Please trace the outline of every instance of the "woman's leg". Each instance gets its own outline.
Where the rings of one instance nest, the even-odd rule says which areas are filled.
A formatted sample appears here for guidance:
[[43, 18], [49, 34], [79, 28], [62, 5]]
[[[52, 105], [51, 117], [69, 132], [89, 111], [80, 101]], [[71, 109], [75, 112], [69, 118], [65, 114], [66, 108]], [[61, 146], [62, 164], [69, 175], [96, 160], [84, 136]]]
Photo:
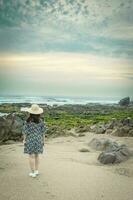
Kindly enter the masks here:
[[35, 168], [35, 155], [33, 154], [29, 154], [29, 163], [31, 171], [34, 172]]
[[38, 171], [39, 163], [39, 154], [35, 154], [35, 170]]

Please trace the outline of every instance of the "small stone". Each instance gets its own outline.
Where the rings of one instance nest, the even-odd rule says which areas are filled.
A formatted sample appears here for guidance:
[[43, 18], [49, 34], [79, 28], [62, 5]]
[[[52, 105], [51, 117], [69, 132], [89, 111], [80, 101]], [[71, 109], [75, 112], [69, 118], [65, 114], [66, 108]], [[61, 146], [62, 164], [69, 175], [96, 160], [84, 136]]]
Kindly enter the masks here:
[[86, 148], [82, 148], [78, 150], [81, 152], [90, 152], [90, 150]]

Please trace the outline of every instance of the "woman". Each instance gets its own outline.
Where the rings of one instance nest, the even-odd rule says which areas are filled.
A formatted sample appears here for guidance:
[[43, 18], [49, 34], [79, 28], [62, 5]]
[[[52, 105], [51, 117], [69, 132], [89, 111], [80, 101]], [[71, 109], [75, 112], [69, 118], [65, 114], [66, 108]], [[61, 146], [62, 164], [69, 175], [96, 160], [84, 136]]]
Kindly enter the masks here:
[[29, 118], [24, 122], [23, 131], [22, 130], [23, 135], [24, 153], [29, 154], [29, 163], [31, 171], [28, 176], [35, 177], [39, 174], [38, 168], [39, 166], [39, 154], [42, 154], [43, 152], [44, 142], [46, 129], [47, 129], [45, 124], [44, 121], [42, 121], [40, 117], [43, 112], [43, 109], [38, 106], [37, 104], [34, 104], [27, 110], [30, 114]]

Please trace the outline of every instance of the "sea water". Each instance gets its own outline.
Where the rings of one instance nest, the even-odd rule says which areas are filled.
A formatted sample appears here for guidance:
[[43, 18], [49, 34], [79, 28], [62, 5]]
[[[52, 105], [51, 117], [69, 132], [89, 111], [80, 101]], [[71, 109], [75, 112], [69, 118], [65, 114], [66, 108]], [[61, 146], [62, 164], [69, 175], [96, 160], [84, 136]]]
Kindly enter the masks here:
[[92, 103], [107, 104], [113, 104], [118, 103], [119, 99], [120, 98], [104, 97], [82, 97], [60, 96], [0, 96], [0, 104], [7, 103], [29, 103], [34, 104], [32, 103], [43, 104], [52, 105], [57, 104], [57, 105], [74, 104], [80, 104], [84, 105], [88, 103]]

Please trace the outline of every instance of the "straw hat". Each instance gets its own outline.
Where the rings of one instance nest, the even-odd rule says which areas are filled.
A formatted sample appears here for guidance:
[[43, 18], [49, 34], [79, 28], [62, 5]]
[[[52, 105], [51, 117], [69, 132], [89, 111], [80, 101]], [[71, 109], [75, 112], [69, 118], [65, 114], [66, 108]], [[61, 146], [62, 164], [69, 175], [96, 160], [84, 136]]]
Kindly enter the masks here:
[[43, 113], [43, 109], [39, 107], [40, 106], [36, 104], [32, 104], [30, 108], [26, 110], [30, 113], [33, 114], [39, 114]]

